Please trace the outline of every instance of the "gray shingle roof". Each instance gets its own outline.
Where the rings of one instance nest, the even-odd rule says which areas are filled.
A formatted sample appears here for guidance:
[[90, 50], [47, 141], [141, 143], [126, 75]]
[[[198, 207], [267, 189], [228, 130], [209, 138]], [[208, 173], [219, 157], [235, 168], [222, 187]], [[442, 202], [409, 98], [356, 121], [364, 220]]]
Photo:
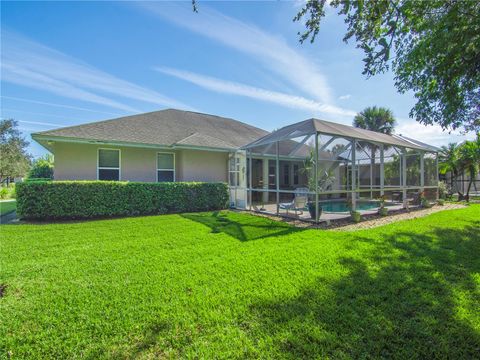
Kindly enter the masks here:
[[246, 124], [233, 119], [194, 112], [170, 109], [123, 117], [115, 119], [62, 128], [32, 134], [33, 138], [56, 137], [99, 141], [112, 142], [122, 142], [166, 146], [188, 146], [230, 149], [236, 149], [267, 134], [267, 131]]

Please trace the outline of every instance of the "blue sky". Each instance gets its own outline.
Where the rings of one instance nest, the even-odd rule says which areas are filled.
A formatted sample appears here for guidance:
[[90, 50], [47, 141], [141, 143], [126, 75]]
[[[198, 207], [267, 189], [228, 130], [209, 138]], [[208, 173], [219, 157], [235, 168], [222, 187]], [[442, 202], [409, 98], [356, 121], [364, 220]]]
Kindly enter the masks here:
[[[168, 108], [181, 108], [229, 117], [269, 130], [311, 117], [351, 124], [354, 114], [367, 106], [376, 105], [391, 108], [398, 120], [397, 132], [435, 145], [464, 140], [466, 136], [445, 133], [435, 126], [425, 127], [408, 118], [408, 113], [414, 102], [412, 94], [398, 94], [394, 88], [392, 74], [385, 74], [367, 80], [361, 73], [363, 68], [361, 51], [341, 40], [346, 29], [342, 19], [330, 9], [315, 43], [299, 44], [297, 32], [302, 30], [301, 24], [291, 22], [301, 2], [213, 2], [199, 1], [199, 13], [192, 13], [190, 2], [1, 2], [1, 17], [1, 117], [17, 119], [27, 138], [33, 132]], [[33, 141], [29, 149], [35, 157], [44, 154], [45, 150]]]

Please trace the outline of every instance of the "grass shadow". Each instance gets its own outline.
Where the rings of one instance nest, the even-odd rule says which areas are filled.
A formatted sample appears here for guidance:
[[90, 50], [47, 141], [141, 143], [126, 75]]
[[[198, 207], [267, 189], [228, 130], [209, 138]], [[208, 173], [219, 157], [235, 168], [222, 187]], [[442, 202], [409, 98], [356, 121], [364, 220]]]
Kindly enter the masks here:
[[270, 237], [277, 237], [291, 234], [304, 230], [287, 224], [257, 216], [242, 214], [226, 211], [217, 211], [213, 212], [180, 214], [184, 218], [204, 225], [210, 228], [212, 233], [224, 233], [241, 241], [248, 241], [262, 239]]
[[262, 333], [269, 333], [273, 340], [271, 350], [288, 358], [361, 358], [434, 359], [438, 358], [469, 359], [477, 358], [480, 353], [480, 313], [478, 309], [480, 294], [478, 283], [473, 277], [480, 272], [480, 222], [475, 221], [461, 229], [435, 228], [424, 234], [412, 232], [399, 232], [381, 239], [364, 236], [360, 241], [366, 241], [373, 245], [369, 251], [341, 258], [340, 262], [347, 275], [335, 280], [328, 278], [318, 278], [316, 283], [305, 289], [296, 298], [258, 303], [251, 307], [251, 321], [260, 325], [248, 335], [254, 338]]

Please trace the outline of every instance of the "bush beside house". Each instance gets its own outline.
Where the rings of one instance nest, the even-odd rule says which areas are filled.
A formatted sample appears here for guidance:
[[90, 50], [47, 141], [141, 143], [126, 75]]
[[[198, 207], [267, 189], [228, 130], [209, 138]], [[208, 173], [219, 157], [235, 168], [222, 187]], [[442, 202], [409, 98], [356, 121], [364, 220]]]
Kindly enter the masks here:
[[27, 219], [72, 219], [120, 216], [145, 215], [218, 210], [226, 208], [228, 201], [228, 186], [224, 183], [211, 183], [187, 182], [165, 183], [114, 182], [104, 181], [36, 181], [17, 184], [17, 213], [20, 218]]
[[34, 161], [30, 170], [28, 174], [28, 178], [40, 179], [49, 180], [53, 179], [54, 171], [54, 160], [52, 155], [47, 155]]

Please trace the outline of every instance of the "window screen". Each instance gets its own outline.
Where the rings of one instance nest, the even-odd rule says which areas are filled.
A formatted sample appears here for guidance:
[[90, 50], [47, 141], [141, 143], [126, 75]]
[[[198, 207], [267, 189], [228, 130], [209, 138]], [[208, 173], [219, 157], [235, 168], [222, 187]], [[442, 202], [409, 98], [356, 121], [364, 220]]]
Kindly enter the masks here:
[[163, 153], [159, 153], [157, 159], [157, 169], [174, 170], [174, 154]]
[[120, 178], [120, 151], [111, 149], [98, 149], [98, 179], [103, 180], [118, 181]]
[[119, 168], [119, 150], [115, 150], [99, 149], [99, 165], [98, 163], [99, 168]]
[[119, 179], [119, 170], [117, 169], [99, 169], [98, 172], [98, 176], [99, 180], [116, 181], [120, 180]]
[[290, 165], [286, 164], [284, 166], [284, 183], [285, 185], [289, 185], [290, 175], [289, 166]]
[[157, 176], [158, 182], [174, 182], [175, 180], [174, 154], [168, 153], [157, 153]]
[[293, 183], [294, 181], [294, 185], [298, 185], [299, 183], [299, 166], [297, 165], [293, 165], [294, 176]]

